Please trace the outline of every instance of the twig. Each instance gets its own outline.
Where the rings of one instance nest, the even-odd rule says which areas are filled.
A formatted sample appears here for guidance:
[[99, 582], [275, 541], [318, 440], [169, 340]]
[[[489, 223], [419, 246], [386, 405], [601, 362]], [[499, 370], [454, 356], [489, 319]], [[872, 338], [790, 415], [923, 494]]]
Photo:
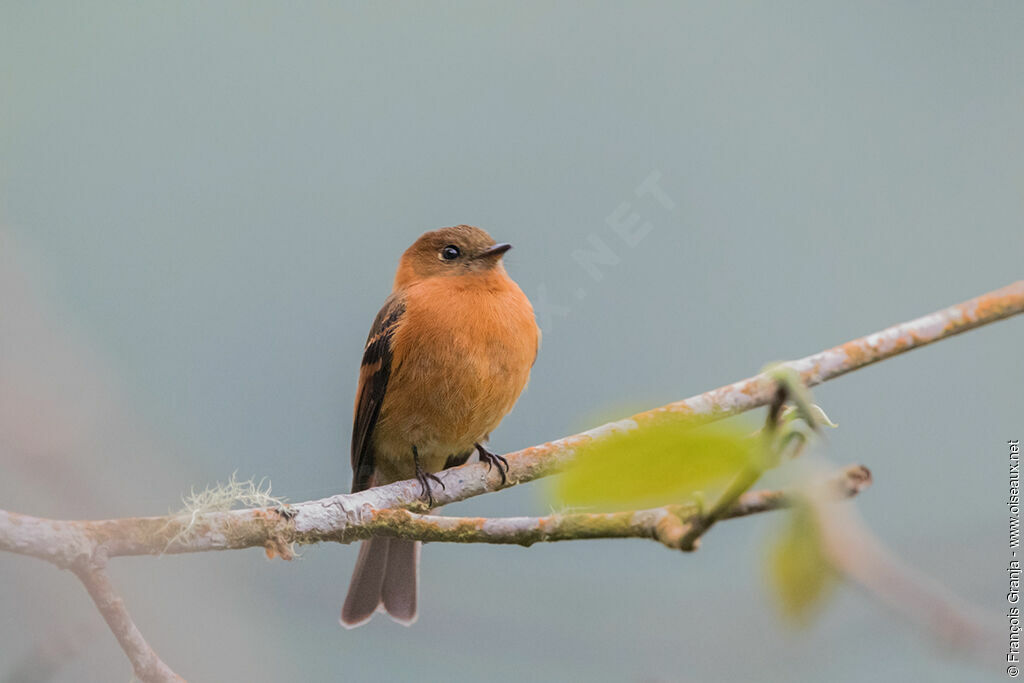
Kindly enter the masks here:
[[[699, 547], [700, 539], [719, 520], [728, 518], [734, 502], [762, 476], [762, 471], [748, 467], [740, 472], [721, 495], [718, 503], [707, 512], [694, 517], [687, 526], [684, 534], [679, 540], [680, 550], [693, 551]], [[868, 468], [862, 468], [866, 473]]]
[[[131, 662], [136, 676], [145, 683], [183, 682], [184, 680], [166, 665], [146, 641], [132, 619], [126, 608], [122, 599], [113, 588], [105, 569], [105, 559], [94, 559], [90, 561], [79, 561], [72, 569], [83, 584], [125, 653]], [[102, 557], [102, 550], [96, 557]]]
[[870, 531], [854, 507], [824, 504], [812, 491], [808, 498], [822, 535], [823, 545], [829, 561], [845, 578], [858, 585], [884, 606], [907, 619], [923, 631], [932, 635], [942, 650], [967, 656], [986, 669], [994, 669], [1004, 657], [999, 646], [1003, 636], [991, 614], [960, 598], [932, 578], [901, 559]]
[[[699, 547], [700, 539], [718, 520], [724, 518], [738, 500], [763, 474], [763, 467], [753, 467], [748, 465], [737, 474], [729, 485], [720, 495], [717, 502], [710, 509], [691, 520], [685, 532], [679, 541], [680, 550], [693, 551]], [[784, 405], [790, 392], [787, 379], [779, 382], [770, 404], [764, 427], [760, 431], [761, 438], [766, 458], [770, 453], [773, 461], [777, 463], [784, 448], [774, 449]]]
[[[709, 510], [694, 517], [680, 541], [680, 549], [687, 551], [696, 550], [703, 535], [707, 533], [716, 522], [726, 517], [741, 495], [758, 481], [766, 469], [777, 465], [787, 448], [786, 438], [779, 439], [780, 430], [783, 426], [782, 418], [787, 401], [792, 399], [795, 404], [794, 410], [812, 430], [818, 431], [819, 425], [815, 410], [823, 412], [811, 403], [809, 393], [791, 370], [774, 368], [768, 371], [776, 380], [776, 389], [770, 403], [765, 425], [760, 431], [764, 451], [762, 463], [756, 466], [749, 465], [742, 469], [720, 495], [717, 502]], [[870, 482], [870, 473], [863, 467], [864, 483]], [[788, 430], [793, 434], [801, 433]]]

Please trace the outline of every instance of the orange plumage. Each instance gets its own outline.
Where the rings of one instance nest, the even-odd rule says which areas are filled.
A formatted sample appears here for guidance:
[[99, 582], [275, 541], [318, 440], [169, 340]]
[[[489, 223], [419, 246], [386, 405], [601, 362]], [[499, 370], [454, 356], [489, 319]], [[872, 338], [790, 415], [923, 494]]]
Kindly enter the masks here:
[[[469, 226], [458, 226], [425, 233], [403, 254], [395, 278], [393, 291], [378, 315], [367, 341], [356, 399], [352, 445], [353, 491], [416, 476], [423, 485], [425, 497], [431, 501], [430, 474], [465, 462], [476, 448], [483, 460], [502, 466], [502, 460], [482, 446], [512, 407], [528, 380], [541, 338], [530, 302], [506, 271], [500, 259], [509, 246], [496, 244], [485, 231]], [[342, 613], [342, 624], [351, 627], [365, 622], [380, 606], [399, 622], [410, 623], [416, 619], [416, 564], [420, 544], [398, 539], [379, 538], [364, 542]]]

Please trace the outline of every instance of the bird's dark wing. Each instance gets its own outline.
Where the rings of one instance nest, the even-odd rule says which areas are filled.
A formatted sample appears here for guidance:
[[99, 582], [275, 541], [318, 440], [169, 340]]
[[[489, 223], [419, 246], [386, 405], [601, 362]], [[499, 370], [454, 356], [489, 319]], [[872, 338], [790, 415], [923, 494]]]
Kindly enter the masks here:
[[404, 302], [400, 296], [393, 294], [384, 304], [375, 319], [366, 343], [360, 371], [352, 437], [351, 460], [353, 471], [352, 491], [357, 492], [369, 487], [375, 464], [372, 442], [372, 435], [379, 416], [391, 372], [392, 352], [392, 335], [405, 310]]

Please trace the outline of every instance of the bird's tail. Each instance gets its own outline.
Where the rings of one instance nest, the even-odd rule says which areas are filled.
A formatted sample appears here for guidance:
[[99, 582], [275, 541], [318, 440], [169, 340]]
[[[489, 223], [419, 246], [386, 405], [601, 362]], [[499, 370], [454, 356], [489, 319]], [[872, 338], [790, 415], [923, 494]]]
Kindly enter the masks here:
[[354, 628], [367, 622], [381, 607], [394, 620], [409, 627], [417, 618], [418, 567], [421, 542], [406, 539], [377, 537], [363, 541], [341, 613], [341, 624], [347, 628]]

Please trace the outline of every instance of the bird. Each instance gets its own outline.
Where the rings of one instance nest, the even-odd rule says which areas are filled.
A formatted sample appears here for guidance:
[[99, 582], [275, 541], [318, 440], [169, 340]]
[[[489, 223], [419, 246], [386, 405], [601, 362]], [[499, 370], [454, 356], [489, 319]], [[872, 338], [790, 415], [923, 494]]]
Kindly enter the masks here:
[[[485, 446], [491, 433], [511, 410], [527, 384], [538, 353], [541, 335], [530, 300], [506, 271], [502, 258], [512, 245], [498, 242], [477, 226], [459, 225], [423, 233], [401, 256], [391, 292], [373, 323], [364, 348], [355, 401], [351, 450], [352, 492], [416, 477], [429, 507], [434, 507], [432, 484], [443, 485], [436, 472], [466, 463], [475, 451], [480, 461], [498, 469], [505, 483], [508, 461]], [[375, 537], [362, 543], [339, 620], [348, 629], [367, 623], [376, 611], [383, 611], [400, 624], [409, 626], [417, 620], [418, 567], [421, 543], [410, 539]]]

